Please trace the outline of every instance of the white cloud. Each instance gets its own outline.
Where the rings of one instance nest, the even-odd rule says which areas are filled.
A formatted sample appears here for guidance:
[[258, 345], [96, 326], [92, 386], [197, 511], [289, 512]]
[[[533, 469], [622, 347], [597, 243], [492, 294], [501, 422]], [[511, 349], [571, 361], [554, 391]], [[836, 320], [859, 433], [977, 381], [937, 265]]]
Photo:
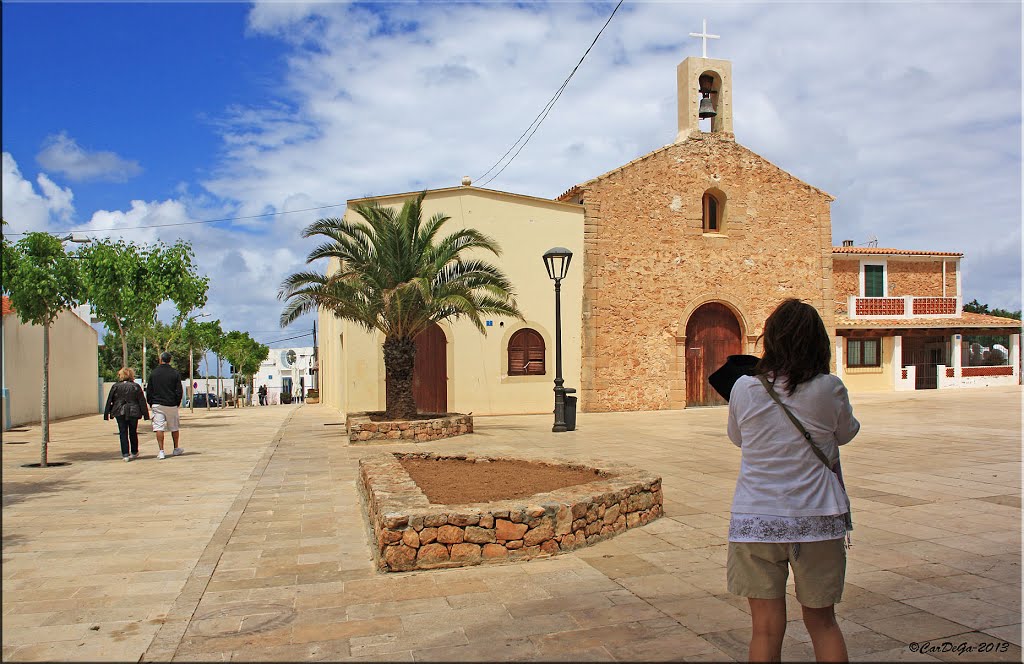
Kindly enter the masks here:
[[125, 159], [110, 151], [101, 151], [89, 152], [80, 147], [76, 141], [63, 132], [45, 138], [42, 149], [36, 157], [38, 163], [46, 169], [64, 174], [69, 179], [76, 182], [95, 181], [124, 182], [140, 174], [142, 169], [138, 162]]
[[[1006, 306], [1019, 306], [1020, 243], [994, 255], [985, 238], [1007, 238], [1005, 228], [1020, 221], [1020, 6], [1013, 4], [957, 5], [869, 4], [707, 5], [648, 3], [623, 6], [528, 146], [490, 187], [548, 197], [672, 141], [676, 132], [675, 66], [686, 56], [699, 53], [700, 42], [686, 36], [705, 16], [720, 39], [709, 43], [709, 56], [729, 59], [733, 64], [735, 129], [738, 141], [790, 172], [838, 197], [832, 211], [834, 238], [864, 243], [873, 234], [884, 247], [962, 251], [970, 257], [990, 256], [1006, 269], [1001, 279], [993, 271], [975, 272], [973, 288], [1006, 298], [1005, 275], [1014, 282]], [[206, 186], [217, 195], [240, 202], [244, 210], [280, 209], [291, 196], [327, 205], [362, 196], [455, 185], [464, 174], [476, 178], [501, 155], [547, 102], [607, 18], [607, 9], [570, 3], [520, 7], [494, 4], [362, 5], [258, 3], [249, 15], [249, 31], [278, 38], [291, 47], [287, 77], [278, 93], [288, 104], [239, 109], [227, 119], [222, 163]]]
[[58, 227], [58, 222], [66, 222], [74, 211], [72, 191], [68, 188], [61, 188], [50, 180], [44, 172], [37, 176], [38, 192], [31, 182], [24, 178], [13, 156], [5, 151], [2, 155], [2, 217], [11, 225], [9, 229], [13, 232], [45, 231]]

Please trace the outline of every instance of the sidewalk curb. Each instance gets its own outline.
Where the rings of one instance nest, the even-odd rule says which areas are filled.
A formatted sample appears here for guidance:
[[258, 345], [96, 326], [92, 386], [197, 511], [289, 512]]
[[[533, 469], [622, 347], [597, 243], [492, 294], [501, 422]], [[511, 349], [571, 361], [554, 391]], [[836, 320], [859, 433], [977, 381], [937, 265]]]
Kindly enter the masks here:
[[295, 409], [284, 420], [243, 486], [201, 555], [181, 592], [168, 612], [166, 618], [150, 644], [138, 661], [143, 662], [172, 661], [219, 562], [227, 543], [277, 449], [287, 427], [299, 409]]

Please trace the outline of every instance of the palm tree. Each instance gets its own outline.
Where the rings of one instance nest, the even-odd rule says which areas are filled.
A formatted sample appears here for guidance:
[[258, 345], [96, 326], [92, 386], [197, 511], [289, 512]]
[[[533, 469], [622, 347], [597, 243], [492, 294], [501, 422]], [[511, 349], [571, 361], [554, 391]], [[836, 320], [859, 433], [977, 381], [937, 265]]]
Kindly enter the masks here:
[[412, 387], [416, 348], [414, 338], [434, 323], [467, 318], [484, 334], [485, 330], [481, 315], [492, 314], [523, 318], [514, 300], [512, 284], [499, 268], [485, 261], [462, 256], [468, 250], [482, 250], [500, 256], [498, 242], [474, 229], [462, 229], [437, 240], [442, 225], [451, 218], [439, 212], [425, 222], [421, 221], [422, 203], [427, 192], [420, 193], [415, 199], [406, 201], [400, 210], [373, 202], [353, 208], [363, 221], [350, 221], [334, 218], [320, 219], [303, 230], [302, 237], [323, 236], [329, 240], [311, 251], [306, 264], [328, 257], [340, 260], [340, 268], [330, 276], [311, 271], [298, 272], [284, 279], [277, 297], [287, 303], [279, 321], [284, 327], [309, 311], [324, 309], [369, 331], [378, 330], [385, 335], [383, 350], [387, 380], [386, 413], [387, 419], [411, 419], [417, 412]]

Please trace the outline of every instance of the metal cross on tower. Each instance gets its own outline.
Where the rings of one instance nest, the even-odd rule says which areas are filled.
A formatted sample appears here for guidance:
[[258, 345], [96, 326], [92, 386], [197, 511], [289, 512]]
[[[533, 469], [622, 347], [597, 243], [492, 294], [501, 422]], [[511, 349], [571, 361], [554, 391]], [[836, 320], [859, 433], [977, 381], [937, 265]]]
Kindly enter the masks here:
[[707, 39], [719, 39], [721, 36], [708, 34], [706, 24], [706, 19], [702, 19], [702, 33], [689, 33], [690, 37], [702, 38], [702, 58], [707, 58]]

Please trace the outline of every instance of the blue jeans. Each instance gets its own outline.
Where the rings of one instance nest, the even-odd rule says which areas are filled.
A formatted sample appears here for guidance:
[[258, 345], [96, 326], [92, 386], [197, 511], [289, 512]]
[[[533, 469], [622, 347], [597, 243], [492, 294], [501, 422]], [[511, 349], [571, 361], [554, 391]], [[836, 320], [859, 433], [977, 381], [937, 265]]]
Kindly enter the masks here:
[[137, 430], [139, 418], [130, 418], [122, 416], [115, 416], [118, 426], [121, 452], [122, 456], [129, 456], [129, 442], [130, 444], [130, 453], [134, 455], [138, 455], [138, 450], [139, 444]]

